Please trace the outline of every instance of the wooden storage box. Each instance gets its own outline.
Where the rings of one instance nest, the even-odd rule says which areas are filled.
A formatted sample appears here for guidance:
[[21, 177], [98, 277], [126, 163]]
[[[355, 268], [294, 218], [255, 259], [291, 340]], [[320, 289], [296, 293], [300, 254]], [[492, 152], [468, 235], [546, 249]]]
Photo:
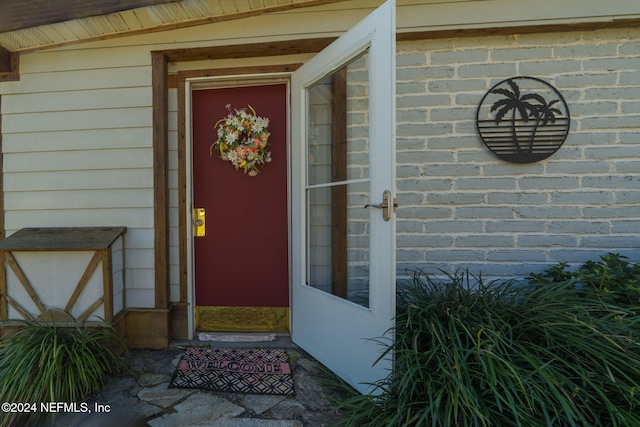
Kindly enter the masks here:
[[0, 320], [7, 326], [19, 319], [79, 323], [104, 320], [110, 323], [124, 308], [124, 237], [127, 227], [76, 227], [72, 228], [24, 228], [0, 242]]

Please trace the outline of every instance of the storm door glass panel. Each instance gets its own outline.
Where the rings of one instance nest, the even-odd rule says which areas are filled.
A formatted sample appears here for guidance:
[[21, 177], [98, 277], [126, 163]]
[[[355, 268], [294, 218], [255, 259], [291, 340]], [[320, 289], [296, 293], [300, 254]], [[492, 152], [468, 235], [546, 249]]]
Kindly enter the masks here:
[[307, 204], [307, 284], [311, 286], [366, 307], [369, 305], [369, 209], [363, 208], [369, 200], [370, 181], [369, 176], [369, 139], [368, 56], [366, 52], [353, 61], [308, 89], [307, 100], [308, 127], [306, 200]]

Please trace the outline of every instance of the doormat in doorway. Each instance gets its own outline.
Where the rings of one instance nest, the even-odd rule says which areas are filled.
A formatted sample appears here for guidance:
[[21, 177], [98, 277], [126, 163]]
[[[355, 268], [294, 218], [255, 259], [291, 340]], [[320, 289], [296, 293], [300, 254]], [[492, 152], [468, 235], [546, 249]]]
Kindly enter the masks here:
[[185, 350], [179, 362], [172, 379], [169, 388], [179, 388], [202, 389], [212, 391], [233, 392], [253, 394], [264, 394], [287, 395], [294, 394], [293, 379], [285, 350], [273, 348], [218, 348], [195, 346], [189, 346]]

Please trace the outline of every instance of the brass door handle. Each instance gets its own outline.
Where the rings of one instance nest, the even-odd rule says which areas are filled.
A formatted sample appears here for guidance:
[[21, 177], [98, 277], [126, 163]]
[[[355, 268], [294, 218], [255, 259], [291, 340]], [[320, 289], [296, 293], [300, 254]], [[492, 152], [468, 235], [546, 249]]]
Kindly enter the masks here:
[[199, 237], [205, 236], [205, 228], [206, 224], [205, 219], [205, 208], [194, 208], [193, 211], [193, 232], [194, 236]]
[[395, 214], [398, 204], [394, 198], [393, 203], [390, 203], [391, 193], [388, 189], [383, 192], [383, 199], [382, 203], [378, 204], [365, 204], [364, 208], [374, 207], [383, 210], [383, 217], [384, 221], [389, 221], [391, 217], [391, 209], [393, 206], [393, 211]]

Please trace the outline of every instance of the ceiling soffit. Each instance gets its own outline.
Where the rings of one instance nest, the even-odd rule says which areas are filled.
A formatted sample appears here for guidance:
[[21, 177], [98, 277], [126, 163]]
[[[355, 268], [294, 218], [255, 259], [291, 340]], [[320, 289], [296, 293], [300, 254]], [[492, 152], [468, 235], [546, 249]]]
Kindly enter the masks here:
[[26, 28], [0, 33], [0, 46], [9, 51], [30, 51], [76, 43], [81, 41], [100, 40], [124, 35], [145, 33], [239, 18], [271, 12], [321, 4], [337, 2], [343, 0], [184, 0], [161, 4], [89, 17]]

